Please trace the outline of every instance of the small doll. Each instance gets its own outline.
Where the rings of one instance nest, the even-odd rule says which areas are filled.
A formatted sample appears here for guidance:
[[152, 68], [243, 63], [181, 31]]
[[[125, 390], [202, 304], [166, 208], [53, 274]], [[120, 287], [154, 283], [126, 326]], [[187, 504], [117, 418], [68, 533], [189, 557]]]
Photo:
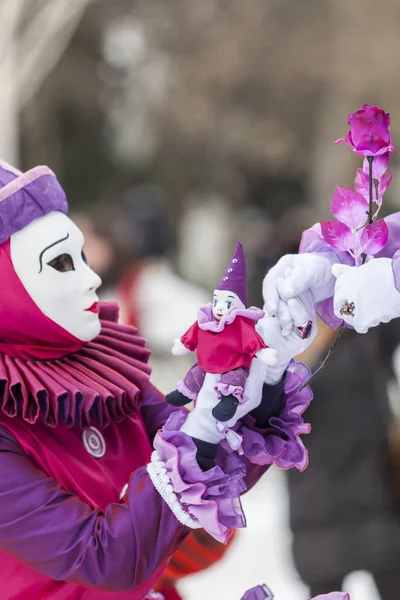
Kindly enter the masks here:
[[247, 308], [246, 279], [246, 265], [242, 245], [238, 241], [235, 253], [221, 282], [214, 291], [213, 302], [199, 309], [198, 319], [180, 339], [176, 339], [171, 352], [178, 357], [189, 351], [196, 351], [197, 361], [185, 376], [184, 380], [178, 383], [177, 389], [166, 396], [166, 401], [175, 406], [182, 406], [197, 398], [199, 392], [203, 385], [206, 373], [221, 374], [220, 379], [215, 388], [219, 401], [212, 411], [214, 418], [222, 422], [228, 421], [234, 417], [238, 404], [244, 403], [247, 399], [244, 393], [244, 389], [251, 362], [255, 356], [268, 365], [274, 365], [276, 361], [276, 351], [267, 347], [262, 338], [256, 331], [255, 326], [257, 321], [264, 316], [264, 312], [256, 307]]

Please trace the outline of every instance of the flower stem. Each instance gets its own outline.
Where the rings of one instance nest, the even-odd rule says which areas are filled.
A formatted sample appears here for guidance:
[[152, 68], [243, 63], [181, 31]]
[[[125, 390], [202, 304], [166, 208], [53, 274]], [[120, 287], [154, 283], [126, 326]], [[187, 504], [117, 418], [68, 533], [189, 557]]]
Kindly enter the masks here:
[[368, 156], [367, 158], [369, 166], [369, 202], [368, 223], [372, 225], [373, 219], [373, 164], [374, 156]]
[[335, 337], [325, 357], [319, 366], [315, 371], [309, 378], [309, 379], [302, 383], [302, 385], [298, 389], [299, 393], [301, 391], [313, 381], [318, 374], [323, 370], [334, 351], [337, 344], [345, 328], [345, 321], [342, 322], [336, 333]]
[[[316, 370], [297, 390], [301, 391], [312, 382], [315, 378], [324, 368], [332, 355], [339, 340], [345, 328], [345, 321], [343, 320], [337, 331], [334, 339], [325, 357], [318, 368]], [[373, 172], [372, 168], [374, 156], [368, 156], [367, 158], [369, 166], [369, 197], [368, 220], [368, 224], [373, 224]], [[364, 253], [362, 255], [362, 265], [365, 264], [368, 255]]]

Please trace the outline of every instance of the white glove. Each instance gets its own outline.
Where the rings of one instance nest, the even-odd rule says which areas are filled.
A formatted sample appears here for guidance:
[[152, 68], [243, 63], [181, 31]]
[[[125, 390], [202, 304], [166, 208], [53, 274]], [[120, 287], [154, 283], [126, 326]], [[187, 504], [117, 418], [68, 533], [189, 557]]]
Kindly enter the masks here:
[[315, 303], [333, 296], [335, 283], [335, 279], [332, 275], [331, 267], [337, 260], [336, 255], [332, 252], [285, 255], [269, 271], [263, 281], [264, 310], [271, 316], [276, 316], [282, 327], [284, 334], [288, 333], [295, 327], [289, 305], [284, 300], [295, 297], [306, 291], [311, 291]]
[[[392, 260], [388, 258], [374, 258], [365, 264], [357, 267], [353, 267], [337, 264], [332, 267], [332, 272], [337, 279], [335, 287], [334, 302], [335, 315], [349, 324], [359, 333], [366, 333], [369, 328], [376, 326], [383, 322], [388, 322], [393, 319], [400, 316], [400, 295], [395, 286], [394, 277], [392, 269]], [[340, 313], [341, 309], [346, 304], [354, 303], [353, 316]]]
[[313, 323], [311, 335], [308, 339], [301, 339], [294, 329], [286, 336], [282, 336], [281, 326], [278, 319], [266, 315], [259, 321], [256, 327], [258, 332], [268, 346], [272, 347], [277, 350], [277, 361], [275, 365], [267, 367], [264, 381], [271, 385], [275, 384], [279, 382], [290, 361], [296, 356], [304, 352], [313, 341], [317, 333], [316, 314], [314, 306], [314, 302], [312, 294], [308, 291], [295, 298], [288, 299], [288, 308], [291, 313], [295, 327], [300, 326], [309, 320]]
[[171, 351], [174, 356], [182, 356], [190, 352], [184, 345], [178, 337], [174, 342], [174, 346], [173, 346]]
[[256, 352], [256, 357], [261, 360], [264, 364], [274, 366], [277, 362], [277, 352], [275, 349], [269, 348], [265, 348], [260, 350]]

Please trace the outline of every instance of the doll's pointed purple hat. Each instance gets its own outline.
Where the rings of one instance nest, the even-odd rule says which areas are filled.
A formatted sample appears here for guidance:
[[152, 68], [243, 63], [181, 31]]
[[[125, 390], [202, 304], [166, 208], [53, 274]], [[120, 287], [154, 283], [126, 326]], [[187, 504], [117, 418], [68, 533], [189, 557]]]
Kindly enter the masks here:
[[0, 244], [4, 243], [10, 236], [28, 225], [35, 220], [53, 211], [60, 211], [67, 215], [68, 207], [65, 193], [53, 172], [47, 166], [37, 166], [24, 173], [13, 167], [4, 161], [0, 160]]
[[228, 267], [220, 283], [216, 288], [217, 290], [232, 291], [238, 296], [245, 306], [247, 306], [247, 285], [246, 264], [242, 244], [237, 241], [236, 249]]

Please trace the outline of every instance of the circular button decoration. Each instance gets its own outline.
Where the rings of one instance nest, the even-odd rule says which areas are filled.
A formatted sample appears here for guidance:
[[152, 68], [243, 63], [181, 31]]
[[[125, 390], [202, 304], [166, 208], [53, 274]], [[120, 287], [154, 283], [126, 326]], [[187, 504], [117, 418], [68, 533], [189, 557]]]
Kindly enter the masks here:
[[227, 272], [230, 273], [234, 272], [233, 271], [232, 267], [231, 269], [230, 267]]
[[223, 281], [228, 281], [229, 278], [226, 276], [223, 278]]
[[234, 258], [233, 260], [232, 258], [232, 263], [236, 264], [238, 261], [238, 259]]
[[105, 441], [101, 433], [97, 429], [93, 427], [89, 427], [83, 431], [82, 436], [82, 440], [85, 448], [89, 454], [96, 458], [100, 458], [104, 456], [106, 451], [106, 446]]

